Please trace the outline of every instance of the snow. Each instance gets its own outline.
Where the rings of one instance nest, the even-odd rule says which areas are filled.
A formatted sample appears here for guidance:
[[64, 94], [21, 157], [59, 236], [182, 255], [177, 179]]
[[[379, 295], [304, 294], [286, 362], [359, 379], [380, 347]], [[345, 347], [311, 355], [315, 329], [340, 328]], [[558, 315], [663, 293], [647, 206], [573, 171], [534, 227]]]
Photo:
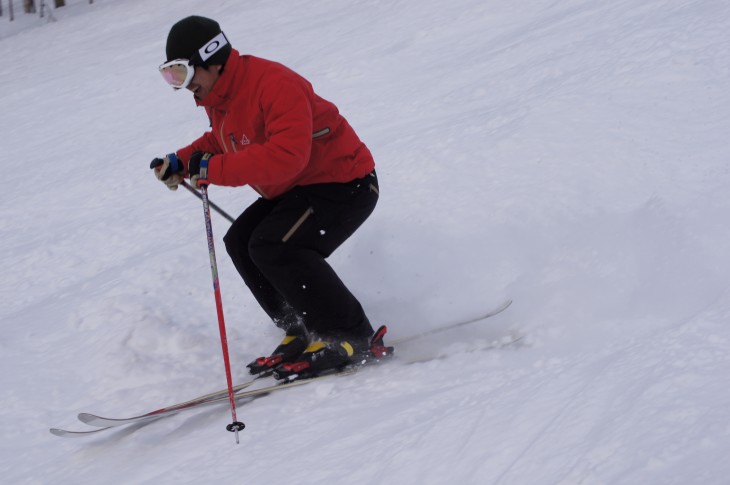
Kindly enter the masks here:
[[[17, 25], [0, 16], [0, 131], [5, 181], [0, 205], [1, 333], [0, 475], [4, 483], [222, 483], [617, 484], [722, 484], [730, 481], [730, 284], [730, 211], [727, 133], [730, 126], [730, 3], [714, 1], [454, 0], [447, 5], [433, 0], [238, 2], [96, 0], [93, 5], [79, 0], [54, 11], [55, 23], [17, 13]], [[231, 416], [226, 404], [74, 441], [51, 436], [49, 428], [87, 429], [74, 416], [83, 411], [122, 418], [225, 387], [201, 204], [186, 191], [168, 192], [148, 171], [149, 160], [185, 144], [208, 128], [205, 116], [185, 92], [173, 93], [158, 76], [167, 31], [175, 20], [194, 13], [217, 18], [237, 49], [282, 62], [309, 78], [319, 93], [337, 104], [375, 154], [382, 197], [370, 221], [330, 259], [377, 323], [388, 323], [392, 339], [482, 313], [509, 296], [515, 304], [498, 317], [401, 351], [443, 358], [411, 365], [402, 360], [349, 377], [295, 388], [238, 406], [238, 417], [247, 424], [239, 446], [224, 428]], [[235, 382], [246, 379], [244, 364], [277, 344], [280, 336], [244, 288], [222, 247], [228, 222], [214, 214], [213, 226]], [[256, 199], [252, 190], [212, 187], [211, 199], [234, 215]], [[518, 345], [483, 350], [489, 343], [516, 333], [525, 336]]]

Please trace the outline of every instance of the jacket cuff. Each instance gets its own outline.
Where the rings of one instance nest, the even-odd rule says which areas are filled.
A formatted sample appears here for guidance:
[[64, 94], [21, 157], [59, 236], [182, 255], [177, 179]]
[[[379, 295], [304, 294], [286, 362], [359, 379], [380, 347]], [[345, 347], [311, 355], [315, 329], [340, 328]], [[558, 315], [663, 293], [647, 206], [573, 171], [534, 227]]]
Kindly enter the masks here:
[[217, 154], [210, 157], [207, 161], [207, 170], [206, 177], [209, 183], [215, 185], [221, 185], [220, 169], [221, 170], [222, 154]]
[[[182, 161], [184, 166], [187, 167], [189, 161], [194, 151], [191, 144], [187, 146], [176, 151], [178, 158]], [[187, 169], [186, 172], [187, 174]]]

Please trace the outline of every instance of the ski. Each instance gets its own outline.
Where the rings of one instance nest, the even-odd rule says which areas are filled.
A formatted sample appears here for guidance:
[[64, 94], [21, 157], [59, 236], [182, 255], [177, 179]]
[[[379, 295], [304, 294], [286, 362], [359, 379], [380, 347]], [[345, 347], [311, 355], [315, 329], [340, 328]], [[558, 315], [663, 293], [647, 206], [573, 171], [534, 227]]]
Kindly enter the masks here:
[[[442, 326], [395, 340], [391, 345], [397, 345], [413, 341], [428, 336], [478, 322], [497, 315], [505, 310], [512, 304], [512, 300], [506, 300], [493, 309], [477, 317]], [[214, 400], [228, 395], [228, 389], [221, 389], [221, 390], [197, 397], [185, 402], [180, 403], [167, 406], [140, 416], [134, 417], [138, 420], [143, 417], [147, 417], [151, 418], [176, 409], [184, 409], [191, 406], [195, 406], [209, 400]], [[259, 379], [267, 377], [272, 375], [272, 370], [259, 374], [241, 384], [234, 386], [233, 390], [234, 394], [256, 383]], [[85, 413], [79, 413], [79, 419], [86, 424], [91, 424], [93, 414]]]
[[495, 316], [501, 313], [511, 306], [512, 300], [508, 299], [493, 309], [482, 315], [466, 320], [450, 324], [440, 326], [433, 329], [421, 332], [389, 342], [393, 346], [416, 340], [435, 334], [448, 331], [457, 328], [475, 323]]
[[[50, 432], [56, 436], [65, 437], [81, 437], [95, 434], [99, 432], [134, 423], [147, 423], [163, 417], [212, 404], [228, 401], [228, 389], [224, 389], [197, 397], [181, 403], [171, 405], [143, 414], [127, 418], [108, 418], [89, 413], [78, 413], [78, 419], [84, 423], [99, 428], [94, 430], [80, 431], [66, 430], [58, 428], [51, 428]], [[271, 371], [257, 375], [233, 388], [235, 399], [254, 398], [266, 395], [276, 391], [309, 383], [329, 377], [348, 375], [355, 373], [359, 366], [351, 366], [341, 371], [308, 378], [281, 382], [261, 388], [248, 391], [244, 391], [261, 379], [271, 376]], [[397, 345], [411, 342], [432, 335], [475, 323], [492, 317], [504, 311], [512, 304], [512, 300], [506, 300], [493, 309], [477, 317], [445, 325], [394, 340], [390, 345]], [[521, 336], [503, 345], [508, 345], [520, 341]]]
[[107, 427], [90, 430], [80, 431], [60, 429], [61, 428], [50, 428], [50, 433], [56, 436], [68, 438], [76, 438], [83, 437], [96, 434], [103, 431], [111, 429]]
[[[167, 406], [132, 418], [110, 420], [119, 424], [99, 424], [101, 420], [105, 419], [90, 413], [82, 413], [78, 414], [78, 419], [83, 422], [95, 426], [118, 426], [130, 423], [156, 419], [163, 416], [174, 414], [183, 410], [196, 407], [211, 402], [219, 402], [228, 399], [228, 390], [224, 389], [219, 391], [214, 392], [180, 403]], [[272, 372], [267, 372], [258, 375], [238, 385], [234, 386], [233, 390], [235, 394], [252, 385], [260, 379], [270, 376]]]
[[[183, 406], [173, 406], [154, 412], [128, 418], [110, 418], [98, 416], [90, 413], [80, 413], [79, 418], [83, 423], [100, 427], [94, 430], [86, 431], [76, 431], [53, 428], [49, 431], [54, 435], [62, 437], [78, 437], [90, 435], [102, 431], [133, 423], [147, 423], [166, 416], [177, 414], [181, 412], [219, 403], [227, 402], [229, 398], [227, 394], [198, 401], [191, 402]], [[324, 374], [314, 377], [281, 382], [261, 388], [247, 391], [239, 392], [234, 395], [235, 400], [261, 397], [276, 391], [312, 383], [326, 378], [346, 376], [354, 374], [359, 367], [353, 366], [340, 371]]]
[[[129, 418], [107, 418], [88, 413], [81, 413], [79, 417], [84, 423], [99, 427], [95, 429], [80, 431], [51, 428], [50, 432], [56, 436], [70, 438], [84, 437], [129, 424], [146, 424], [161, 418], [189, 410], [198, 409], [213, 404], [225, 402], [229, 399], [226, 392], [203, 401], [196, 401], [184, 407], [176, 406], [171, 406], [164, 411], [153, 414], [149, 413]], [[255, 399], [277, 391], [310, 383], [329, 377], [342, 376], [354, 374], [361, 366], [354, 366], [342, 371], [314, 377], [278, 383], [258, 389], [236, 393], [234, 397], [236, 401], [246, 398]], [[512, 336], [509, 341], [502, 341], [497, 345], [486, 348], [503, 348], [522, 341], [523, 336]], [[436, 359], [431, 358], [419, 360], [409, 360], [406, 364], [417, 364], [431, 361]], [[217, 393], [210, 393], [211, 396]]]

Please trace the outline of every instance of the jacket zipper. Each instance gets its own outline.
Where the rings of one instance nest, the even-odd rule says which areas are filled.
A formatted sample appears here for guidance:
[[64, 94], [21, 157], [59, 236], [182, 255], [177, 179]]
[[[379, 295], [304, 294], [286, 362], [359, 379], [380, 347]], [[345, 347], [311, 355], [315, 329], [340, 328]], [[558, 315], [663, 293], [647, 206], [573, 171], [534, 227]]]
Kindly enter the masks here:
[[220, 137], [225, 154], [226, 153], [228, 153], [228, 150], [225, 143], [225, 139], [223, 130], [224, 124], [224, 119], [221, 123], [220, 132]]

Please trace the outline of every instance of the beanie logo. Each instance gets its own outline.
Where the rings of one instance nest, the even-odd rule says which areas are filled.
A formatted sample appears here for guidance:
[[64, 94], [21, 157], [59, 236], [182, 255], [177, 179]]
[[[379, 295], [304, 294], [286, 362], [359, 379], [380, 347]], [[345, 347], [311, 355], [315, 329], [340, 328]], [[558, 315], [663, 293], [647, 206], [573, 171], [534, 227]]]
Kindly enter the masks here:
[[221, 49], [229, 43], [223, 32], [221, 32], [199, 49], [198, 52], [202, 61], [205, 62], [216, 53]]

